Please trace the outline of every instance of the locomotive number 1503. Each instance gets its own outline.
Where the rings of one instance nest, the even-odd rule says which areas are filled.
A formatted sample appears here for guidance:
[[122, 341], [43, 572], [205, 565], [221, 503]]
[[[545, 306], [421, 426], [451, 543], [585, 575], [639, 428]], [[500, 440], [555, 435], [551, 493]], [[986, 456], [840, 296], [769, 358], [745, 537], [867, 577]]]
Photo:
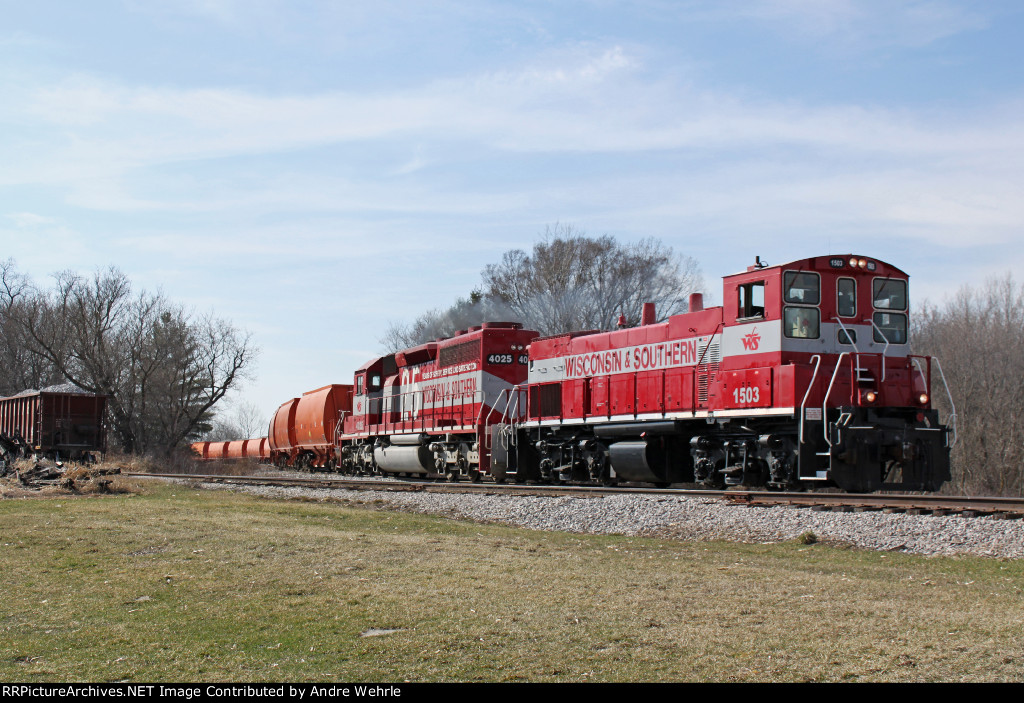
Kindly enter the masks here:
[[752, 386], [748, 387], [744, 387], [733, 389], [734, 401], [737, 405], [751, 404], [760, 402], [758, 386]]

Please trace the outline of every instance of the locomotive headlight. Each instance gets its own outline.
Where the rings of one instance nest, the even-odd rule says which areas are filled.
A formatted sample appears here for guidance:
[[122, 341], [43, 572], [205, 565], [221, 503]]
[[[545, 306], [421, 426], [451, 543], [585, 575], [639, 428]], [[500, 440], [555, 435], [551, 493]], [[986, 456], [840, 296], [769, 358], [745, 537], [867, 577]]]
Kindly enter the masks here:
[[874, 403], [877, 397], [876, 393], [873, 391], [867, 391], [863, 396], [864, 401], [867, 403]]
[[859, 259], [857, 263], [858, 267], [862, 269], [864, 269], [867, 265], [867, 261], [864, 259]]
[[857, 259], [855, 258], [851, 258], [849, 262], [849, 263], [851, 267], [856, 268], [857, 266]]
[[928, 394], [924, 393], [921, 393], [918, 399], [920, 404], [925, 405], [929, 402], [929, 398]]

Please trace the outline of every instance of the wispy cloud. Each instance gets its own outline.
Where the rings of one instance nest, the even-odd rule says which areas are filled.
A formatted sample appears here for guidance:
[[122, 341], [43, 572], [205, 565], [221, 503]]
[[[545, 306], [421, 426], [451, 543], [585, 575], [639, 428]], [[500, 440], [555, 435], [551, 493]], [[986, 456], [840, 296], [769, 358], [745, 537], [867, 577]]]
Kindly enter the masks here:
[[832, 50], [864, 50], [882, 47], [905, 47], [918, 48], [957, 34], [979, 30], [988, 26], [991, 20], [991, 9], [979, 4], [968, 6], [947, 0], [727, 0], [712, 4], [698, 3], [702, 17], [725, 21], [740, 19], [758, 22], [790, 36], [830, 46]]
[[816, 105], [740, 97], [674, 82], [649, 70], [619, 47], [589, 49], [557, 65], [530, 65], [519, 70], [439, 80], [421, 88], [361, 93], [330, 91], [301, 95], [267, 95], [235, 89], [191, 89], [132, 87], [84, 76], [25, 92], [0, 112], [6, 121], [50, 125], [67, 162], [105, 163], [115, 168], [256, 153], [270, 153], [327, 144], [366, 142], [382, 138], [455, 140], [515, 151], [574, 151], [605, 152], [692, 148], [744, 148], [782, 144], [899, 154], [941, 154], [1024, 147], [1020, 103], [1006, 102], [1001, 111], [964, 109], [932, 114], [859, 105]]

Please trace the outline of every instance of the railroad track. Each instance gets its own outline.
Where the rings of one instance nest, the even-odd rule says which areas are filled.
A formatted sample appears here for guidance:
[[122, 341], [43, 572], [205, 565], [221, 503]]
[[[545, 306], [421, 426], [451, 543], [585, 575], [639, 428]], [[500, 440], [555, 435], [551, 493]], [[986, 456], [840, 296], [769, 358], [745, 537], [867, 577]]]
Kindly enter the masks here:
[[608, 487], [573, 485], [549, 485], [477, 483], [455, 483], [421, 480], [389, 480], [343, 477], [283, 476], [232, 476], [208, 474], [124, 473], [128, 476], [179, 479], [221, 484], [288, 486], [363, 491], [369, 490], [418, 492], [504, 494], [538, 496], [595, 496], [624, 494], [701, 497], [750, 506], [785, 506], [844, 512], [879, 511], [929, 515], [960, 515], [966, 517], [988, 516], [1005, 519], [1021, 519], [1024, 515], [1024, 498], [977, 497], [906, 494], [864, 494], [758, 491], [737, 489], [719, 490], [659, 489], [622, 486]]

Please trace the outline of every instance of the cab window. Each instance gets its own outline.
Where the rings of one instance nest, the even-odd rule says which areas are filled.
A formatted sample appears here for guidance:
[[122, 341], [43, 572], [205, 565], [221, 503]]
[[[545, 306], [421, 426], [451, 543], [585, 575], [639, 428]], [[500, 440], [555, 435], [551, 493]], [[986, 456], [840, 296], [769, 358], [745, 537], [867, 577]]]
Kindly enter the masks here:
[[889, 310], [907, 310], [907, 281], [899, 279], [877, 278], [873, 282], [873, 304], [876, 309]]
[[849, 278], [840, 278], [837, 283], [837, 312], [840, 317], [851, 317], [855, 316], [857, 311], [856, 296], [856, 280]]
[[785, 336], [790, 338], [805, 339], [818, 339], [820, 332], [820, 314], [817, 308], [786, 306], [784, 310], [783, 327]]
[[356, 377], [356, 389], [355, 393], [360, 396], [363, 392], [363, 388], [364, 376], [360, 375]]
[[765, 283], [762, 281], [752, 283], [742, 284], [738, 287], [739, 295], [739, 302], [738, 319], [753, 318], [764, 318], [764, 291]]
[[785, 302], [809, 305], [817, 305], [820, 301], [820, 279], [817, 273], [797, 272], [784, 272], [784, 296]]

